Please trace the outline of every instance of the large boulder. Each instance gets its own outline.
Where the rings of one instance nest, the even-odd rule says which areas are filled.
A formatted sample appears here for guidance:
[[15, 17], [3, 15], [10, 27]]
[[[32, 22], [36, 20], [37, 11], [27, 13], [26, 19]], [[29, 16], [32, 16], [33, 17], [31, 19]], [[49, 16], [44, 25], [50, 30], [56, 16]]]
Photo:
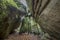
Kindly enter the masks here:
[[[11, 33], [15, 28], [19, 27], [21, 19], [21, 17], [26, 15], [26, 12], [25, 11], [23, 12], [23, 10], [19, 9], [20, 6], [18, 6], [18, 4], [14, 0], [0, 0], [0, 40], [6, 38], [9, 35], [9, 33]], [[20, 5], [20, 4], [19, 4]]]

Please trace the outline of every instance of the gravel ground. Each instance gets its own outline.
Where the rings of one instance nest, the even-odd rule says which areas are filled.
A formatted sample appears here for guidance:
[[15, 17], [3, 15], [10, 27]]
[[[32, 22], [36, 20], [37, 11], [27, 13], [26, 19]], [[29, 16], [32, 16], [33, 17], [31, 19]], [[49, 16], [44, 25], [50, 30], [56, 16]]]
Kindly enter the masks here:
[[40, 40], [40, 38], [36, 35], [24, 33], [23, 34], [17, 35], [13, 34], [9, 35], [8, 39], [4, 39], [7, 40]]

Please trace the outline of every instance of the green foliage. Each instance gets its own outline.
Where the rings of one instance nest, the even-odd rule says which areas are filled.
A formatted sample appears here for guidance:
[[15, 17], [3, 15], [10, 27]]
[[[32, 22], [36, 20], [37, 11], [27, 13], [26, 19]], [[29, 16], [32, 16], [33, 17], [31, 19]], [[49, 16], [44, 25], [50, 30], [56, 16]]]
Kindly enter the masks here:
[[[26, 7], [17, 1], [14, 0], [0, 0], [0, 38], [6, 38], [9, 34], [11, 32], [11, 30], [13, 30], [15, 25], [19, 25], [19, 23], [16, 24], [16, 22], [15, 21], [17, 21], [14, 19], [15, 17], [18, 18], [18, 16], [21, 16], [18, 14], [19, 12], [17, 12], [17, 10], [25, 10], [26, 11]], [[24, 18], [23, 22], [21, 27], [20, 30], [19, 30], [20, 32], [32, 32], [33, 33], [33, 32], [37, 34], [42, 32], [39, 24], [35, 22], [35, 20], [33, 19], [33, 17], [30, 17], [29, 16]], [[32, 11], [31, 9], [32, 9], [32, 7], [30, 3], [32, 2], [30, 1], [30, 3], [28, 3], [30, 10]], [[8, 8], [11, 6], [11, 8], [14, 8], [15, 9], [16, 8], [16, 11], [13, 10], [13, 11], [11, 9]], [[11, 18], [11, 15], [16, 15], [15, 16]], [[11, 14], [10, 17], [8, 17], [8, 14]], [[29, 1], [27, 0], [27, 2]], [[10, 11], [12, 11], [12, 13]], [[9, 7], [8, 6], [9, 6]], [[29, 14], [29, 13], [28, 14]], [[18, 19], [19, 20], [19, 19]], [[19, 21], [18, 22], [19, 22]]]
[[33, 33], [40, 34], [42, 31], [38, 23], [36, 23], [34, 19], [31, 17], [25, 17], [23, 21], [22, 27], [21, 27], [20, 31], [23, 32], [29, 32]]
[[18, 5], [13, 1], [15, 0], [6, 0], [8, 3], [17, 8], [18, 8]]

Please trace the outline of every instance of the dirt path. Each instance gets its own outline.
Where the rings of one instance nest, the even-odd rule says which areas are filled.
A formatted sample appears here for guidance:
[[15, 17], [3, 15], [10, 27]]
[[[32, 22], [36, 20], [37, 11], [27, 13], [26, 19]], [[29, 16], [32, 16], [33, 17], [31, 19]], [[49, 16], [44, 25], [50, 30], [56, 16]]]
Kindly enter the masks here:
[[22, 34], [18, 35], [12, 34], [8, 37], [9, 38], [5, 40], [40, 40], [40, 39], [37, 35], [29, 34]]

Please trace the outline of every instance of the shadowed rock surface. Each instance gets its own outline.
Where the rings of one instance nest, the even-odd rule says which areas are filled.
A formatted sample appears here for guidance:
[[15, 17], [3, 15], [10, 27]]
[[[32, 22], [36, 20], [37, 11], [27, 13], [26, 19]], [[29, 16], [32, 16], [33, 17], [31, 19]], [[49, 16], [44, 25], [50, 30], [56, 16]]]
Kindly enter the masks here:
[[[47, 0], [45, 0], [43, 1], [43, 0], [42, 1], [40, 8], [40, 9], [44, 10], [42, 12], [40, 11], [42, 10], [37, 11], [37, 12], [36, 14], [36, 10], [34, 10], [36, 15], [38, 16], [36, 16], [34, 15], [36, 20], [40, 25], [43, 31], [48, 33], [52, 38], [53, 40], [57, 39], [55, 40], [60, 40], [60, 0], [50, 0], [49, 4], [44, 8], [46, 9], [42, 9], [42, 5], [44, 5], [44, 3], [42, 3]], [[41, 12], [41, 13], [39, 13], [39, 11]], [[38, 18], [38, 22], [37, 20]], [[39, 2], [39, 4], [40, 4], [40, 3]], [[39, 8], [38, 7], [38, 9], [39, 9]], [[41, 15], [38, 15], [39, 14]], [[54, 38], [56, 39], [53, 39]]]

